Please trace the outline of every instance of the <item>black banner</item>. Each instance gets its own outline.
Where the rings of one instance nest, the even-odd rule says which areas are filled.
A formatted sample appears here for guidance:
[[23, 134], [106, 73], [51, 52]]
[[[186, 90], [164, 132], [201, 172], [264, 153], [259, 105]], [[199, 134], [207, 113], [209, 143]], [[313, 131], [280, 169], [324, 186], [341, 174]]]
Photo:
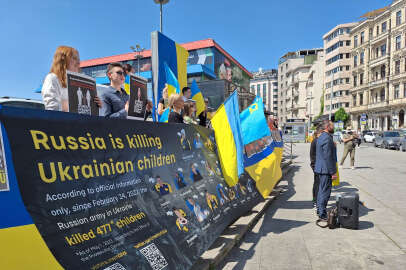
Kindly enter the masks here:
[[244, 177], [236, 187], [228, 187], [221, 174], [213, 131], [196, 125], [170, 124], [159, 124], [148, 122], [113, 119], [109, 120], [97, 117], [76, 117], [68, 113], [48, 112], [28, 114], [30, 113], [1, 113], [0, 117], [9, 138], [15, 170], [23, 202], [47, 245], [56, 259], [65, 269], [188, 269], [232, 221], [261, 200], [252, 180]]

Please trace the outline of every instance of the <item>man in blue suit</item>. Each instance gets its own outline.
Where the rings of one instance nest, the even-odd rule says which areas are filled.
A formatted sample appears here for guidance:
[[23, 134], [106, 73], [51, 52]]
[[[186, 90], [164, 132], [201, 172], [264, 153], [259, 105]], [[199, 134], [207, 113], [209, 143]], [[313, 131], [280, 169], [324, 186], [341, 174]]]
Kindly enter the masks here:
[[317, 199], [317, 211], [319, 218], [323, 220], [327, 220], [327, 216], [326, 207], [329, 200], [331, 194], [332, 180], [336, 178], [336, 171], [337, 173], [336, 164], [336, 147], [333, 141], [332, 135], [334, 131], [334, 126], [332, 121], [324, 120], [322, 124], [323, 130], [317, 141], [316, 150], [316, 160], [314, 172], [318, 174], [320, 181], [318, 194]]

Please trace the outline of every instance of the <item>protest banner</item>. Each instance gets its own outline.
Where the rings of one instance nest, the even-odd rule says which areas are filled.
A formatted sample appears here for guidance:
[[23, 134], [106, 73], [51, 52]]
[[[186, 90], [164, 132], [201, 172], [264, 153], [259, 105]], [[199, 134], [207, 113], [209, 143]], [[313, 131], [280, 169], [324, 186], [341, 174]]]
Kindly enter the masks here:
[[7, 260], [0, 261], [0, 269], [32, 269], [32, 264], [41, 265], [43, 269], [63, 268], [68, 269], [190, 269], [198, 258], [233, 220], [262, 200], [252, 179], [246, 178], [230, 189], [225, 182], [220, 168], [214, 134], [211, 130], [195, 125], [165, 124], [117, 119], [113, 121], [108, 119], [58, 112], [46, 112], [3, 107], [0, 111], [0, 120], [4, 125], [5, 147], [12, 158], [10, 188], [9, 192], [0, 192], [0, 205], [9, 205], [0, 211], [0, 238], [2, 242], [1, 253]]
[[146, 106], [148, 98], [147, 85], [147, 80], [141, 77], [136, 76], [134, 75], [130, 75], [130, 94], [129, 105], [128, 116], [133, 117], [135, 117], [143, 120], [145, 115], [146, 110]]
[[99, 116], [99, 109], [94, 101], [94, 99], [97, 95], [95, 79], [92, 78], [83, 74], [67, 71], [67, 86], [68, 90], [69, 112], [81, 114]]

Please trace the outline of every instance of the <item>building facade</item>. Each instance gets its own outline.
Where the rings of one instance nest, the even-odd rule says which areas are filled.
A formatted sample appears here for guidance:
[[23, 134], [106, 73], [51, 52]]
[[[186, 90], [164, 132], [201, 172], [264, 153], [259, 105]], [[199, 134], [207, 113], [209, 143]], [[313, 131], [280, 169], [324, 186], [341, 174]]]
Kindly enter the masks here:
[[323, 115], [333, 115], [340, 108], [344, 108], [347, 113], [349, 113], [351, 97], [350, 93], [351, 85], [351, 48], [352, 50], [350, 32], [353, 27], [357, 25], [357, 23], [347, 23], [338, 25], [332, 29], [323, 36], [323, 46], [325, 55], [324, 70], [324, 102]]
[[350, 35], [352, 42], [352, 72], [353, 86], [351, 92], [351, 120], [353, 129], [366, 129], [387, 130], [405, 127], [404, 115], [406, 110], [406, 0], [395, 0], [387, 7], [374, 11], [368, 13], [363, 16], [365, 19], [352, 29]]
[[319, 49], [303, 50], [293, 52], [289, 52], [280, 58], [278, 64], [278, 85], [279, 89], [278, 96], [278, 113], [279, 123], [282, 125], [288, 122], [300, 120], [307, 121], [309, 120], [309, 113], [307, 109], [308, 105], [307, 92], [308, 82], [311, 68], [315, 62], [323, 57], [323, 48], [317, 48]]
[[314, 61], [308, 73], [307, 81], [305, 85], [306, 91], [306, 112], [305, 116], [307, 121], [310, 126], [315, 117], [316, 117], [322, 113], [321, 99], [323, 95], [324, 84], [325, 66], [325, 59], [324, 52], [319, 51], [317, 56], [317, 60]]
[[278, 74], [276, 69], [264, 70], [263, 71], [261, 67], [257, 72], [252, 72], [253, 78], [250, 82], [250, 92], [258, 96], [262, 97], [265, 106], [265, 110], [275, 116], [277, 116], [278, 110]]

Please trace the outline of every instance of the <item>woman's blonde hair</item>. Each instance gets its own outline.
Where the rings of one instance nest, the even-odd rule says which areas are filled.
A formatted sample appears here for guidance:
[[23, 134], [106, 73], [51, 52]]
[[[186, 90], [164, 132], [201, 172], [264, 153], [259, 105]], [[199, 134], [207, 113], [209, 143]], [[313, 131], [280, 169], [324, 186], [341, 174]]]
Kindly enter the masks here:
[[168, 101], [168, 105], [172, 110], [173, 108], [173, 106], [175, 102], [181, 98], [183, 98], [178, 94], [173, 94], [169, 97]]
[[50, 72], [56, 74], [63, 88], [67, 88], [67, 81], [66, 74], [67, 68], [71, 60], [75, 54], [78, 55], [78, 51], [75, 49], [71, 47], [65, 46], [59, 46], [56, 51], [53, 58], [53, 61]]

